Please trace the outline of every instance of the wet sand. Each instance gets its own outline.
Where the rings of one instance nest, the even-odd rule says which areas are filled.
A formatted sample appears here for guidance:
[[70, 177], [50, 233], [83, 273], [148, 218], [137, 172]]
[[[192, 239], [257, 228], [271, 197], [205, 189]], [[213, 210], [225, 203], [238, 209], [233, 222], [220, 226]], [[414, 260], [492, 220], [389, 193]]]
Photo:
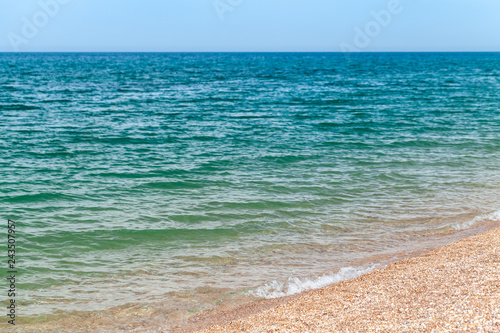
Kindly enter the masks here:
[[[209, 321], [205, 320], [206, 329], [199, 332], [370, 332], [374, 331], [393, 332], [500, 332], [500, 227], [481, 234], [460, 240], [421, 256], [402, 260], [354, 279], [340, 283], [281, 301], [270, 301], [249, 305], [228, 313], [220, 312]], [[217, 325], [208, 327], [211, 323]]]

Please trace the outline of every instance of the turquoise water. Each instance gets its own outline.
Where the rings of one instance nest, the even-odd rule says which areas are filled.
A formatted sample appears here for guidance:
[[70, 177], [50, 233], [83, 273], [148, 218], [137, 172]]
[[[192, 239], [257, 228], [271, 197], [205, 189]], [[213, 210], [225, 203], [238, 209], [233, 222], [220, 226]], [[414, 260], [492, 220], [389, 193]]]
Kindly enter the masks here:
[[18, 221], [20, 314], [33, 317], [70, 311], [94, 311], [147, 304], [169, 311], [174, 308], [186, 311], [213, 305], [215, 300], [234, 292], [241, 293], [290, 277], [312, 278], [382, 253], [396, 253], [409, 243], [472, 228], [479, 222], [498, 219], [498, 214], [483, 215], [499, 210], [500, 188], [500, 54], [381, 54], [332, 54], [0, 54], [0, 196], [3, 218]]

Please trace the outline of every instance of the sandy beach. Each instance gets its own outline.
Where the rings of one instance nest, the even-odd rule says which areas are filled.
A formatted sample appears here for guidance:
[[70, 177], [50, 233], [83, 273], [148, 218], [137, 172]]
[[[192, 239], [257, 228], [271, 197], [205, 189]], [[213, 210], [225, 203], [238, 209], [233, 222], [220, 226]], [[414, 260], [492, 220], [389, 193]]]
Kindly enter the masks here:
[[[500, 332], [500, 227], [478, 235], [463, 239], [442, 247], [422, 256], [402, 260], [354, 279], [308, 293], [299, 298], [295, 298], [261, 312], [235, 320], [228, 319], [224, 324], [224, 316], [218, 317], [219, 325], [211, 326], [200, 332], [379, 332]], [[240, 309], [243, 313], [249, 309]], [[238, 317], [233, 312], [232, 317]]]

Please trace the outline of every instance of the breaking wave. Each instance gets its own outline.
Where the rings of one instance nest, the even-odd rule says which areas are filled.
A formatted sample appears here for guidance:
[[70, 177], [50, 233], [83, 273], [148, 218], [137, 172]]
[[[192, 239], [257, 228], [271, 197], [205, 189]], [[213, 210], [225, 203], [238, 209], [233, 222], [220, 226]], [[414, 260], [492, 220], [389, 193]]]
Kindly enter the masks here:
[[380, 264], [371, 264], [358, 267], [342, 267], [337, 273], [325, 275], [318, 277], [301, 279], [296, 277], [294, 278], [291, 277], [285, 282], [275, 280], [253, 290], [249, 292], [255, 296], [269, 299], [293, 295], [307, 290], [316, 289], [344, 281], [356, 278], [373, 270], [384, 266]]
[[469, 228], [477, 224], [478, 223], [489, 221], [500, 221], [500, 210], [487, 214], [484, 214], [477, 216], [470, 220], [466, 221], [465, 222], [453, 225], [451, 226], [456, 230], [464, 230]]

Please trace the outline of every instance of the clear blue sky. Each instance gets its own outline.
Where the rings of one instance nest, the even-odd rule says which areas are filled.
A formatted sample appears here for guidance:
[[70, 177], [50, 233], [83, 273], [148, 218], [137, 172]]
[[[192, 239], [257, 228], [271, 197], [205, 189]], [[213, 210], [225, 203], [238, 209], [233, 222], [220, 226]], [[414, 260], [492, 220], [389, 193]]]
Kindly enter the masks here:
[[11, 51], [259, 51], [340, 51], [345, 49], [363, 51], [500, 51], [500, 1], [496, 0], [35, 0], [0, 0], [0, 52]]

